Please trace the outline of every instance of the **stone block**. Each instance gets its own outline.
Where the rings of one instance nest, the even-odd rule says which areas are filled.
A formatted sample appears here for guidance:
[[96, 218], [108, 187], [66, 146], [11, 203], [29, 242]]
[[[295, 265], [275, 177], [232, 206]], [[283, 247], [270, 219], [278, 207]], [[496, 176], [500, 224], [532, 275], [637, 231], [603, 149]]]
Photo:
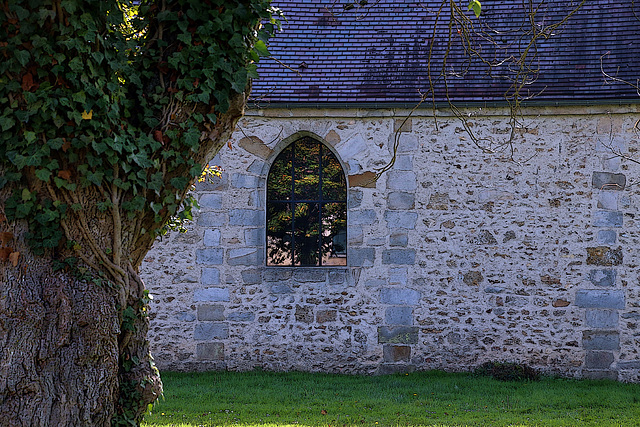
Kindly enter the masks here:
[[364, 235], [363, 229], [362, 225], [357, 225], [355, 226], [349, 225], [347, 234], [348, 238], [348, 246], [356, 245], [360, 245], [363, 243]]
[[223, 249], [217, 248], [210, 248], [206, 249], [200, 249], [196, 250], [196, 264], [215, 265], [219, 265], [223, 263]]
[[286, 283], [279, 282], [269, 286], [270, 293], [275, 294], [288, 294], [293, 292], [289, 283]]
[[[412, 128], [412, 119], [410, 118], [402, 118], [398, 119], [394, 119], [394, 135], [396, 132], [400, 133], [411, 132]], [[414, 137], [416, 141], [417, 143], [417, 137]], [[416, 147], [414, 148], [417, 148], [417, 144]]]
[[233, 249], [228, 249], [228, 265], [237, 265], [254, 266], [262, 264], [263, 256], [263, 252], [255, 248], [237, 248]]
[[602, 191], [598, 196], [597, 208], [607, 210], [614, 211], [618, 210], [618, 193], [609, 191], [607, 192]]
[[244, 188], [249, 189], [256, 188], [259, 184], [259, 180], [257, 176], [247, 175], [246, 174], [234, 173], [231, 178], [231, 185], [233, 188], [240, 189]]
[[193, 302], [224, 302], [230, 300], [230, 294], [228, 289], [224, 288], [206, 288], [204, 289], [199, 289], [194, 291], [194, 295]]
[[398, 170], [405, 171], [409, 171], [413, 170], [413, 155], [398, 155], [393, 166], [393, 169]]
[[416, 212], [394, 211], [386, 211], [384, 215], [385, 219], [387, 222], [387, 227], [391, 228], [410, 229], [414, 229], [417, 221], [418, 215]]
[[400, 192], [395, 191], [388, 194], [387, 201], [387, 208], [391, 210], [409, 210], [415, 208], [415, 197], [414, 193]]
[[582, 373], [582, 377], [586, 379], [599, 380], [607, 380], [618, 381], [618, 372], [611, 370], [594, 370], [584, 369]]
[[293, 275], [294, 281], [303, 282], [320, 282], [324, 283], [327, 277], [327, 273], [326, 269], [314, 268], [305, 268], [303, 269], [295, 269]]
[[389, 284], [394, 285], [401, 285], [405, 286], [408, 282], [408, 271], [407, 267], [390, 267], [388, 273]]
[[241, 277], [244, 284], [248, 285], [257, 284], [261, 283], [261, 269], [246, 269], [241, 271]]
[[343, 284], [347, 282], [347, 276], [348, 272], [346, 271], [329, 271], [328, 276], [329, 284], [332, 285], [339, 285]]
[[262, 175], [263, 172], [265, 168], [265, 162], [261, 160], [254, 160], [246, 170], [249, 174], [254, 175]]
[[316, 314], [316, 321], [319, 323], [323, 323], [336, 321], [337, 317], [337, 311], [335, 310], [318, 310]]
[[312, 323], [314, 319], [313, 306], [304, 306], [296, 305], [296, 309], [295, 314], [296, 321], [309, 324]]
[[246, 151], [259, 157], [263, 159], [267, 159], [272, 154], [272, 150], [259, 138], [257, 136], [243, 137], [237, 144]]
[[332, 129], [327, 134], [324, 138], [325, 141], [333, 146], [337, 144], [341, 141], [341, 137], [340, 136], [336, 131]]
[[618, 211], [595, 211], [593, 218], [593, 226], [598, 227], [607, 227], [618, 228], [622, 227], [623, 223], [623, 216], [622, 212]]
[[349, 213], [349, 226], [358, 225], [371, 225], [377, 223], [377, 216], [374, 210], [368, 209], [362, 210], [354, 210]]
[[375, 259], [375, 248], [349, 248], [348, 253], [348, 260], [349, 266], [354, 267], [366, 267], [373, 266]]
[[228, 175], [224, 172], [221, 177], [214, 177], [212, 181], [196, 182], [195, 184], [196, 192], [216, 191], [225, 190], [228, 188]]
[[384, 344], [383, 347], [383, 358], [384, 362], [388, 363], [403, 362], [409, 362], [411, 355], [411, 346], [402, 345]]
[[176, 316], [177, 320], [184, 322], [192, 322], [196, 320], [196, 316], [192, 313], [190, 312], [186, 312], [182, 311], [184, 312], [179, 312]]
[[387, 173], [387, 188], [391, 190], [396, 190], [408, 192], [412, 192], [416, 190], [417, 186], [415, 172], [407, 171], [398, 171], [392, 170]]
[[203, 268], [201, 279], [201, 283], [204, 285], [220, 285], [220, 271], [216, 268]]
[[615, 286], [616, 282], [616, 278], [617, 272], [613, 269], [593, 269], [589, 271], [589, 281], [596, 286], [607, 287], [611, 287]]
[[585, 362], [584, 366], [588, 369], [609, 369], [614, 360], [613, 352], [608, 351], [587, 351], [585, 357]]
[[199, 203], [201, 209], [223, 209], [222, 194], [216, 193], [207, 193], [202, 195], [198, 201], [198, 205]]
[[[407, 134], [403, 134], [399, 136], [397, 152], [400, 153], [413, 153], [417, 151], [419, 147], [418, 135]], [[403, 130], [406, 125], [403, 126]]]
[[251, 312], [232, 312], [227, 315], [227, 321], [244, 322], [251, 322], [255, 320], [255, 314]]
[[404, 306], [391, 306], [386, 309], [385, 316], [385, 323], [389, 325], [405, 325], [409, 326], [413, 324], [413, 308]]
[[604, 190], [611, 191], [615, 191], [624, 190], [626, 183], [626, 177], [623, 173], [600, 172], [593, 172], [592, 179], [592, 186], [599, 189]]
[[194, 339], [196, 340], [203, 341], [221, 339], [226, 339], [229, 335], [229, 329], [227, 323], [204, 322], [196, 324], [194, 331]]
[[259, 227], [263, 225], [265, 220], [264, 213], [262, 210], [252, 209], [231, 209], [229, 216], [229, 224], [233, 226], [255, 227]]
[[346, 166], [347, 173], [351, 175], [360, 173], [362, 170], [362, 165], [355, 159], [352, 158], [347, 160], [347, 168]]
[[597, 247], [587, 247], [587, 258], [586, 262], [588, 265], [609, 266], [616, 266], [622, 264], [623, 260], [622, 247], [614, 248], [606, 246], [599, 246]]
[[376, 188], [376, 175], [374, 172], [366, 171], [360, 174], [353, 174], [349, 175], [348, 180], [349, 187]]
[[612, 245], [616, 243], [617, 239], [617, 232], [614, 230], [598, 230], [597, 234], [597, 238], [598, 244], [603, 245]]
[[619, 334], [615, 331], [584, 331], [582, 340], [583, 348], [587, 350], [619, 350], [620, 346]]
[[606, 329], [617, 329], [619, 321], [619, 316], [617, 310], [595, 309], [586, 310], [586, 326], [591, 328]]
[[640, 369], [640, 360], [631, 360], [629, 361], [618, 361], [617, 366], [619, 370], [628, 369]]
[[405, 288], [383, 288], [380, 292], [380, 303], [384, 304], [399, 305], [418, 305], [421, 297], [421, 293], [413, 289]]
[[208, 343], [198, 343], [196, 347], [196, 359], [203, 361], [219, 361], [224, 360], [224, 344], [219, 342], [210, 342]]
[[287, 280], [291, 279], [292, 275], [292, 269], [286, 268], [266, 268], [263, 274], [264, 281], [269, 282], [278, 282]]
[[379, 288], [386, 285], [387, 283], [384, 279], [380, 278], [372, 278], [374, 279], [369, 279], [365, 281], [364, 285], [368, 288]]
[[620, 290], [612, 290], [591, 289], [587, 290], [580, 290], [576, 292], [575, 303], [578, 307], [587, 308], [614, 309], [623, 309], [625, 306], [624, 292]]
[[360, 207], [363, 199], [363, 192], [360, 190], [350, 189], [349, 191], [347, 204], [348, 202], [348, 209], [355, 209]]
[[397, 232], [392, 232], [389, 236], [389, 246], [396, 247], [407, 247], [408, 245], [408, 236], [407, 232], [403, 232], [395, 231]]
[[385, 344], [383, 343], [398, 344], [417, 344], [418, 340], [418, 327], [402, 326], [382, 326], [378, 328], [378, 343]]
[[210, 247], [219, 247], [221, 242], [221, 234], [220, 230], [216, 229], [206, 229], [204, 235], [203, 242], [205, 246]]
[[385, 264], [409, 265], [413, 265], [415, 262], [415, 258], [416, 254], [414, 249], [391, 249], [383, 251], [383, 256], [382, 263]]
[[217, 227], [224, 226], [226, 222], [226, 215], [221, 212], [200, 212], [196, 222], [198, 226], [205, 227]]
[[197, 319], [200, 321], [220, 321], [225, 320], [224, 311], [224, 306], [220, 304], [203, 304], [198, 306], [197, 311]]
[[264, 236], [265, 235], [264, 228], [253, 228], [249, 229], [244, 229], [244, 242], [246, 246], [258, 246], [263, 247], [265, 239]]
[[412, 364], [396, 363], [390, 364], [384, 363], [379, 365], [376, 371], [376, 375], [383, 375], [402, 374], [411, 373], [416, 371], [416, 366]]

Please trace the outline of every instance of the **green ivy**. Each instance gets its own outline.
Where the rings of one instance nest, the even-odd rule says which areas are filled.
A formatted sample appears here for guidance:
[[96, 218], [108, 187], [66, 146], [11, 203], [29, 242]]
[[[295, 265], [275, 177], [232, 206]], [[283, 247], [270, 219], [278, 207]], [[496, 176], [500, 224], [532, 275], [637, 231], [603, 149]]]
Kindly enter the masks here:
[[[95, 203], [101, 213], [114, 208], [109, 196], [115, 188], [124, 195], [118, 207], [131, 220], [143, 210], [153, 210], [156, 222], [151, 231], [161, 231], [168, 214], [175, 215], [182, 210], [183, 219], [191, 217], [192, 199], [183, 200], [190, 185], [201, 173], [204, 166], [193, 160], [200, 146], [203, 126], [213, 125], [228, 109], [231, 96], [244, 91], [250, 78], [256, 77], [256, 63], [260, 56], [269, 55], [266, 42], [277, 26], [267, 0], [186, 0], [165, 2], [146, 0], [65, 0], [57, 1], [30, 0], [23, 2], [11, 1], [0, 4], [0, 141], [0, 165], [5, 173], [0, 178], [0, 190], [8, 186], [13, 190], [5, 206], [8, 220], [28, 219], [30, 230], [28, 237], [34, 252], [41, 253], [60, 244], [64, 234], [60, 224], [72, 209], [82, 209], [82, 204], [59, 195], [90, 190], [102, 195]], [[171, 108], [176, 108], [175, 124], [161, 122]], [[260, 31], [255, 25], [263, 21]]]

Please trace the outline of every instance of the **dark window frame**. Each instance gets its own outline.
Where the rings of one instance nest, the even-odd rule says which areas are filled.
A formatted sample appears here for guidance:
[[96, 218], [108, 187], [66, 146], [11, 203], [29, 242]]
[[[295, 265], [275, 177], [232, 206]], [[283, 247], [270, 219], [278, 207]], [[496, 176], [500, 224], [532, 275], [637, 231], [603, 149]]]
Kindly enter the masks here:
[[[348, 253], [347, 242], [348, 188], [345, 170], [335, 153], [320, 140], [311, 136], [300, 136], [287, 145], [276, 157], [269, 168], [266, 185], [266, 217], [265, 249], [266, 253], [265, 262], [267, 267], [346, 267]], [[296, 207], [301, 204], [317, 205], [317, 218], [318, 230], [317, 247], [314, 251], [317, 263], [313, 264], [296, 264]], [[296, 169], [300, 164], [296, 155], [296, 147], [306, 143], [312, 143], [317, 144], [319, 152], [317, 197], [313, 198], [298, 197], [296, 193]], [[290, 246], [285, 255], [289, 263], [270, 263], [269, 253], [270, 251], [269, 236], [270, 207], [278, 205], [288, 205], [291, 213], [291, 219], [287, 225], [290, 235]], [[291, 162], [290, 169], [291, 180], [288, 198], [271, 198], [270, 178], [278, 161]], [[323, 244], [323, 233], [329, 229], [322, 220], [326, 218], [326, 206], [330, 204], [343, 205], [339, 213], [344, 215], [344, 226], [342, 231], [331, 236], [331, 251], [327, 251]], [[342, 191], [343, 197], [335, 198], [324, 198], [325, 155], [330, 162], [332, 158], [337, 163], [341, 179], [340, 188], [338, 192]], [[323, 264], [323, 254], [331, 253], [336, 258], [343, 258], [345, 263], [335, 264]], [[344, 248], [336, 252], [335, 247], [337, 235], [344, 239]], [[290, 160], [282, 157], [291, 148]]]

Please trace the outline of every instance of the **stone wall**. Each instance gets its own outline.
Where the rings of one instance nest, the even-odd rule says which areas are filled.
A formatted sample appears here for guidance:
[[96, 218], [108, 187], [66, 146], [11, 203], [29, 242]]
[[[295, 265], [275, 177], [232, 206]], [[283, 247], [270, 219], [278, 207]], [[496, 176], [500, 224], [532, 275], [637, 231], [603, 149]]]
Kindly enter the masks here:
[[[381, 373], [429, 369], [466, 370], [488, 360], [522, 361], [548, 372], [564, 375], [639, 381], [640, 363], [639, 345], [640, 296], [636, 262], [638, 258], [638, 165], [613, 153], [640, 158], [637, 129], [638, 106], [606, 106], [585, 108], [539, 108], [527, 110], [511, 144], [499, 146], [509, 138], [508, 115], [501, 109], [468, 110], [467, 124], [477, 138], [472, 138], [458, 119], [440, 111], [437, 121], [425, 110], [405, 121], [409, 110], [356, 110], [268, 109], [251, 112], [241, 121], [229, 148], [224, 148], [212, 162], [225, 168], [222, 179], [198, 186], [201, 209], [188, 233], [168, 235], [156, 244], [143, 265], [144, 281], [155, 297], [151, 309], [151, 342], [160, 369], [183, 370], [225, 369], [246, 370], [254, 368], [359, 373]], [[270, 164], [284, 147], [301, 135], [315, 135], [336, 153], [348, 176], [348, 267], [265, 267], [265, 184]], [[391, 160], [397, 145], [394, 166], [374, 182], [375, 173]], [[487, 146], [489, 140], [495, 153], [483, 152], [476, 144]]]

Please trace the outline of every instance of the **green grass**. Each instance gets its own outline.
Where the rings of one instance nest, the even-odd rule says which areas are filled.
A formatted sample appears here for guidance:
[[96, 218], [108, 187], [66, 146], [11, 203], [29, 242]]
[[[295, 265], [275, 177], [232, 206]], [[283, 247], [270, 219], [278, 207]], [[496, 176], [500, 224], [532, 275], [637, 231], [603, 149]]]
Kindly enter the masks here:
[[640, 385], [618, 383], [610, 381], [583, 381], [549, 378], [534, 382], [500, 382], [486, 377], [438, 372], [428, 372], [375, 377], [300, 373], [257, 372], [163, 373], [165, 393], [150, 415], [146, 416], [143, 426], [224, 426], [228, 425], [251, 426], [448, 426], [640, 426]]

